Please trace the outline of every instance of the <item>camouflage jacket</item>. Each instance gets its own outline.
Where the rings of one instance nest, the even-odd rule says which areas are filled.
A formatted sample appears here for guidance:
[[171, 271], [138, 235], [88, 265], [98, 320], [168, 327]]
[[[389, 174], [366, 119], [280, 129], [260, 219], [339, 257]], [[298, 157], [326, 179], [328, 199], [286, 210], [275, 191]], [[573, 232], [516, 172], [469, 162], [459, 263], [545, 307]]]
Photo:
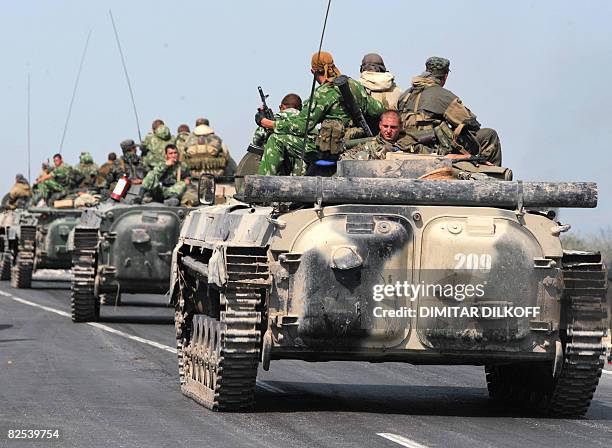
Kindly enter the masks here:
[[[306, 122], [309, 106], [312, 110], [309, 123], [309, 133], [319, 124], [325, 120], [335, 120], [340, 121], [345, 128], [352, 127], [356, 127], [351, 118], [341, 103], [341, 95], [339, 89], [327, 81], [316, 88], [311, 103], [307, 100], [299, 114], [292, 116], [288, 116], [275, 122], [275, 133], [303, 136], [306, 130]], [[354, 80], [350, 79], [350, 87], [357, 104], [366, 117], [378, 118], [384, 111], [383, 105], [369, 95], [363, 86]]]
[[13, 210], [16, 208], [21, 208], [26, 206], [32, 194], [29, 184], [20, 182], [18, 182], [10, 189], [6, 203], [6, 208]]
[[130, 180], [139, 179], [144, 179], [146, 172], [145, 168], [143, 165], [139, 156], [135, 154], [128, 156], [121, 156], [118, 162], [118, 177], [122, 177], [125, 173]]
[[171, 166], [167, 166], [165, 163], [156, 165], [145, 177], [142, 184], [144, 189], [149, 191], [153, 190], [157, 187], [170, 187], [181, 181], [191, 177], [188, 166], [184, 163], [179, 161], [179, 162]]
[[175, 143], [179, 152], [179, 155], [182, 160], [184, 159], [187, 148], [187, 143], [192, 135], [192, 133], [188, 132], [181, 132], [177, 134], [176, 139], [176, 143]]
[[61, 185], [65, 187], [69, 187], [71, 176], [72, 170], [71, 166], [64, 162], [58, 166], [54, 167], [50, 173], [52, 179], [53, 179]]
[[215, 134], [213, 129], [205, 125], [199, 125], [194, 131], [194, 133], [187, 142], [187, 148], [185, 160], [189, 167], [190, 171], [195, 177], [199, 177], [202, 173], [217, 175], [222, 175], [230, 157], [229, 150], [220, 137]]
[[340, 158], [342, 160], [366, 160], [385, 159], [387, 153], [390, 152], [403, 151], [401, 144], [397, 142], [390, 142], [385, 140], [380, 134], [354, 147], [343, 152]]
[[165, 149], [166, 145], [176, 142], [176, 137], [172, 136], [168, 127], [164, 125], [161, 125], [153, 132], [146, 135], [141, 145], [141, 150], [143, 154], [142, 161], [147, 166], [152, 167], [165, 162]]
[[98, 170], [99, 172], [98, 166], [94, 163], [80, 163], [73, 168], [74, 188], [87, 188], [96, 186], [97, 182]]
[[[264, 146], [269, 136], [269, 132], [265, 128], [258, 126], [254, 133], [252, 141], [252, 146], [262, 147]], [[284, 110], [274, 113], [274, 120], [277, 121], [291, 116], [297, 115], [301, 112], [299, 110], [292, 108], [288, 108]]]

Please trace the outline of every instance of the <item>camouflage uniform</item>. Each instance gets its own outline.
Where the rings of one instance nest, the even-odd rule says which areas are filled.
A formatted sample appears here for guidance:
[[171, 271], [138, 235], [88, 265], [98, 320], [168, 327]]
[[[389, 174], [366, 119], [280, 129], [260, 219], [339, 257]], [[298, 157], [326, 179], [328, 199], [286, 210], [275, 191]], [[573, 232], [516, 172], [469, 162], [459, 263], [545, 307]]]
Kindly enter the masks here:
[[29, 202], [32, 196], [32, 192], [29, 184], [27, 180], [23, 175], [18, 175], [15, 185], [12, 187], [7, 196], [7, 200], [5, 204], [5, 207], [10, 210], [13, 210], [17, 208], [25, 208]]
[[206, 125], [199, 125], [194, 130], [193, 134], [186, 143], [187, 147], [186, 156], [185, 160], [191, 173], [195, 179], [199, 178], [201, 174], [210, 174], [218, 176], [223, 175], [226, 166], [230, 157], [229, 150], [220, 137], [215, 134], [213, 129]]
[[403, 128], [403, 135], [400, 141], [405, 147], [411, 147], [411, 152], [421, 152], [427, 150], [443, 155], [454, 152], [485, 155], [487, 161], [499, 166], [502, 160], [500, 140], [495, 130], [487, 128], [482, 128], [475, 115], [466, 107], [456, 95], [441, 86], [441, 82], [436, 75], [447, 73], [450, 62], [443, 58], [433, 57], [428, 60], [426, 65], [427, 71], [412, 80], [412, 87], [400, 97], [398, 106], [402, 116]]
[[73, 168], [73, 176], [75, 183], [75, 188], [82, 189], [86, 189], [95, 188], [97, 183], [98, 167], [94, 162], [93, 158], [89, 152], [82, 152], [79, 158], [80, 163]]
[[172, 136], [169, 128], [165, 125], [161, 125], [152, 133], [147, 134], [141, 145], [141, 150], [143, 154], [142, 160], [143, 164], [149, 168], [152, 168], [161, 163], [165, 163], [165, 147], [171, 143], [175, 143], [176, 138]]
[[56, 193], [60, 198], [66, 195], [70, 189], [71, 174], [72, 168], [64, 162], [59, 166], [54, 167], [50, 173], [51, 177], [39, 183], [37, 187], [39, 196], [47, 202], [52, 194]]
[[189, 169], [187, 165], [180, 161], [171, 166], [167, 166], [165, 163], [157, 165], [145, 177], [142, 184], [145, 191], [149, 193], [153, 198], [159, 201], [173, 197], [181, 198], [186, 189], [185, 179], [190, 177]]
[[[264, 148], [264, 154], [258, 170], [258, 175], [277, 175], [286, 161], [292, 167], [291, 174], [295, 175], [302, 174], [300, 157], [303, 146], [308, 110], [311, 106], [311, 113], [308, 130], [311, 134], [308, 139], [305, 154], [306, 159], [313, 160], [317, 158], [316, 154], [315, 139], [312, 133], [317, 125], [321, 124], [322, 128], [317, 138], [321, 143], [324, 129], [328, 124], [336, 135], [341, 134], [339, 138], [358, 138], [360, 131], [356, 131], [352, 120], [341, 104], [341, 95], [339, 89], [330, 82], [325, 82], [315, 89], [311, 104], [308, 100], [299, 114], [285, 117], [275, 122], [274, 132], [268, 140]], [[351, 90], [357, 104], [365, 115], [377, 118], [385, 111], [382, 104], [369, 96], [362, 85], [351, 79], [349, 81]], [[332, 155], [342, 151], [330, 147]], [[328, 150], [319, 143], [319, 149], [323, 151]]]
[[403, 148], [396, 142], [392, 142], [385, 140], [380, 134], [359, 144], [356, 146], [343, 152], [340, 158], [342, 160], [366, 160], [385, 159], [386, 153], [391, 152], [403, 151]]
[[97, 184], [98, 188], [105, 190], [109, 190], [112, 189], [112, 184], [121, 177], [120, 173], [119, 160], [109, 160], [100, 167], [98, 171]]
[[176, 145], [179, 152], [179, 156], [180, 160], [185, 160], [187, 147], [187, 143], [193, 134], [190, 132], [179, 132], [176, 137]]
[[[252, 141], [252, 145], [258, 147], [263, 147], [267, 141], [270, 135], [269, 131], [262, 127], [258, 126], [254, 133]], [[293, 108], [287, 108], [274, 114], [274, 120], [276, 121], [292, 116], [299, 114], [301, 112], [297, 109]]]

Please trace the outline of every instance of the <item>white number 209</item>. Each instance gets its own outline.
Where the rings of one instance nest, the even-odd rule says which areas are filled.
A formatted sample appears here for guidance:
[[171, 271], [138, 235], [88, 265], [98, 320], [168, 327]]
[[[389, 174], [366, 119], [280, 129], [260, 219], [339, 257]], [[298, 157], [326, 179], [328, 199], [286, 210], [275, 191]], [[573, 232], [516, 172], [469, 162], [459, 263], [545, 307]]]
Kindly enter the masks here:
[[455, 268], [457, 270], [478, 270], [486, 272], [490, 271], [492, 263], [492, 258], [490, 254], [480, 254], [472, 253], [468, 254], [460, 253], [456, 253], [454, 257], [455, 261], [457, 262]]

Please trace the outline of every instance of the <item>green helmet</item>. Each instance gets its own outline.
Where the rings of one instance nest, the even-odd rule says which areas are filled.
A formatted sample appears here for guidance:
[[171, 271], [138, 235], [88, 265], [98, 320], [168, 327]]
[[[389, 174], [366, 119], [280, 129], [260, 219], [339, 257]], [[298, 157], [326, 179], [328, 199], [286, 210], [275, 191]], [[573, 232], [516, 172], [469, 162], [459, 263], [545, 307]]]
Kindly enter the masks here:
[[92, 155], [88, 152], [82, 152], [80, 155], [79, 159], [80, 163], [85, 164], [93, 164], [94, 162]]

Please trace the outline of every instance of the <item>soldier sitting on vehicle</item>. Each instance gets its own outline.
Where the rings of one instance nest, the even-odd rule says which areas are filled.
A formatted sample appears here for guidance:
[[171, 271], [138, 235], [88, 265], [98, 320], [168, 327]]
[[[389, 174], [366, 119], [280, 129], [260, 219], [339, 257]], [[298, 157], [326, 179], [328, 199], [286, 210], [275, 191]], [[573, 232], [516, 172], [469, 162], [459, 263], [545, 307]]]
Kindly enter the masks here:
[[194, 129], [193, 134], [186, 143], [187, 147], [185, 160], [195, 180], [202, 174], [209, 174], [217, 176], [222, 176], [230, 158], [229, 150], [222, 140], [208, 124], [200, 124]]
[[[302, 109], [302, 101], [299, 95], [294, 93], [290, 93], [284, 96], [279, 107], [279, 111], [274, 114], [275, 121], [299, 114]], [[254, 133], [252, 141], [252, 145], [256, 147], [263, 148], [271, 133], [270, 131], [261, 126], [258, 126]]]
[[15, 184], [6, 196], [3, 202], [3, 208], [10, 210], [13, 210], [17, 208], [28, 208], [32, 196], [32, 192], [29, 184], [26, 178], [21, 174], [16, 174]]
[[181, 124], [177, 129], [176, 142], [177, 148], [179, 151], [179, 160], [185, 160], [185, 158], [187, 147], [187, 143], [192, 136], [193, 135], [190, 130], [189, 126], [186, 124]]
[[487, 162], [500, 166], [502, 159], [500, 140], [495, 130], [481, 127], [475, 116], [456, 95], [444, 88], [449, 72], [450, 61], [440, 57], [431, 57], [426, 62], [426, 71], [412, 80], [412, 87], [401, 95], [398, 107], [402, 115], [403, 129], [402, 144], [411, 148], [411, 152], [428, 151], [442, 155], [453, 153], [484, 156]]
[[158, 164], [164, 162], [164, 149], [167, 144], [175, 144], [176, 137], [172, 136], [170, 130], [161, 119], [156, 119], [152, 124], [152, 132], [146, 135], [141, 144], [141, 149], [142, 163], [149, 169], [151, 169]]
[[155, 166], [145, 177], [142, 184], [146, 194], [144, 202], [158, 201], [170, 206], [178, 206], [183, 195], [187, 187], [191, 182], [189, 169], [186, 164], [178, 160], [178, 150], [175, 144], [168, 144], [165, 149], [165, 163]]
[[375, 137], [370, 138], [345, 151], [341, 156], [341, 160], [361, 160], [384, 159], [388, 152], [404, 151], [398, 141], [402, 126], [400, 114], [395, 110], [387, 110], [380, 116], [379, 129], [379, 134]]
[[97, 190], [97, 184], [98, 166], [94, 163], [94, 159], [89, 152], [82, 152], [79, 157], [79, 163], [72, 169], [73, 187], [80, 191]]
[[71, 171], [71, 167], [63, 161], [61, 154], [58, 153], [53, 156], [54, 166], [52, 170], [47, 174], [42, 175], [37, 182], [37, 195], [34, 202], [43, 205], [52, 205], [53, 200], [60, 199], [67, 195], [70, 189]]

